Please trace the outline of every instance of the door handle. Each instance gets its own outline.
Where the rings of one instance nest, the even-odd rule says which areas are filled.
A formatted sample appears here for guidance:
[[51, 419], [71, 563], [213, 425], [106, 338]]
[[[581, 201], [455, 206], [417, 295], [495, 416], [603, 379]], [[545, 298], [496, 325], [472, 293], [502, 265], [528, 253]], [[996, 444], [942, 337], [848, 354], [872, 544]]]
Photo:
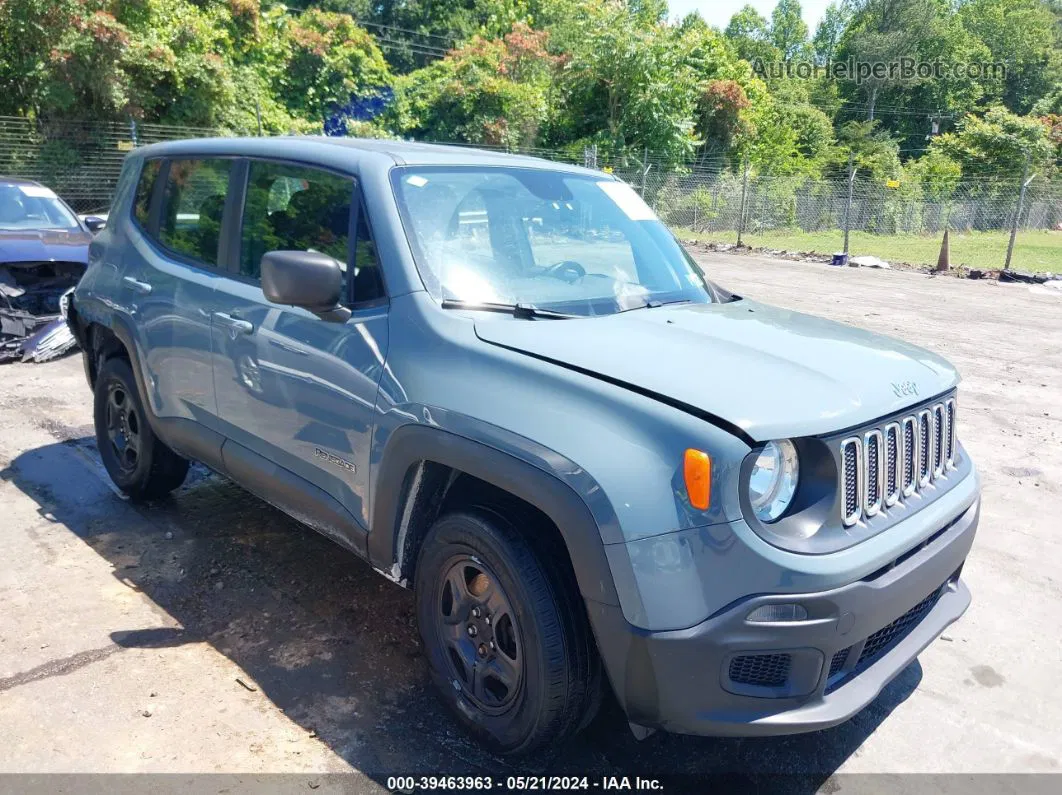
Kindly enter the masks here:
[[215, 312], [213, 316], [217, 321], [231, 330], [235, 335], [236, 333], [249, 334], [253, 332], [254, 327], [251, 322], [237, 318], [225, 313]]
[[131, 277], [126, 276], [121, 280], [124, 286], [140, 294], [145, 295], [149, 294], [152, 290], [152, 285], [148, 283], [137, 280]]
[[293, 354], [303, 355], [307, 355], [306, 351], [298, 347], [275, 340], [270, 340], [270, 344], [276, 347]]

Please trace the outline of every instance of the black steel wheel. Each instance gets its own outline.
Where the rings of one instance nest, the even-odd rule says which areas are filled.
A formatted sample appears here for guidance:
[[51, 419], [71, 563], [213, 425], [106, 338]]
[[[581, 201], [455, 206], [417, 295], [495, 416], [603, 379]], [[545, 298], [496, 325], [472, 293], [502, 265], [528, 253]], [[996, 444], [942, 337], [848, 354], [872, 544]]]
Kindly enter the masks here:
[[419, 552], [415, 581], [418, 623], [431, 675], [442, 700], [465, 728], [497, 754], [523, 754], [544, 746], [560, 745], [577, 730], [593, 705], [599, 665], [585, 613], [569, 565], [558, 565], [558, 550], [540, 545], [540, 528], [519, 525], [503, 511], [482, 508], [446, 514], [431, 527]]
[[94, 399], [94, 416], [97, 444], [102, 461], [110, 476], [120, 490], [132, 499], [146, 499], [160, 497], [180, 486], [187, 474], [189, 462], [167, 447], [153, 432], [130, 365], [125, 359], [113, 358], [103, 363], [96, 380]]
[[453, 558], [441, 583], [437, 598], [439, 616], [434, 625], [440, 635], [439, 642], [445, 645], [453, 686], [462, 689], [466, 698], [487, 714], [500, 714], [515, 700], [522, 683], [522, 646], [512, 607], [497, 578], [482, 562], [466, 553]]
[[106, 411], [106, 430], [111, 452], [123, 473], [133, 473], [139, 462], [141, 447], [141, 439], [140, 435], [141, 421], [136, 408], [121, 381], [113, 380], [107, 384]]

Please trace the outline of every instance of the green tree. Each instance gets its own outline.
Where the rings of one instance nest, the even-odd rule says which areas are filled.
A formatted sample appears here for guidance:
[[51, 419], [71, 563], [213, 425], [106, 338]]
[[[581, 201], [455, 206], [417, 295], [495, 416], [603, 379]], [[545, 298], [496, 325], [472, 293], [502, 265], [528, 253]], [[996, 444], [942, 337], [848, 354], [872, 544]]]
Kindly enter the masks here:
[[802, 17], [802, 10], [799, 0], [779, 0], [772, 12], [770, 30], [771, 40], [773, 44], [781, 54], [783, 59], [788, 62], [806, 57], [808, 53], [808, 28]]
[[128, 102], [126, 73], [122, 65], [123, 54], [130, 41], [130, 33], [108, 10], [106, 2], [89, 0], [3, 0], [0, 7], [0, 112], [17, 115], [28, 114], [47, 116], [82, 114], [99, 118], [111, 118], [121, 113]]
[[723, 34], [734, 47], [739, 57], [753, 64], [760, 63], [766, 65], [780, 61], [783, 55], [773, 42], [767, 20], [751, 5], [747, 5], [732, 16]]
[[850, 19], [850, 9], [848, 3], [833, 1], [826, 7], [817, 27], [812, 42], [817, 63], [824, 65], [833, 60], [844, 32]]
[[968, 35], [974, 36], [986, 45], [990, 59], [1006, 66], [1006, 76], [994, 97], [1011, 110], [1019, 114], [1028, 113], [1039, 99], [1047, 95], [1062, 82], [1062, 51], [1059, 46], [1062, 24], [1057, 10], [1053, 12], [1044, 0], [971, 0], [959, 9], [959, 18]]
[[289, 52], [283, 73], [276, 75], [273, 86], [276, 96], [295, 114], [315, 119], [322, 119], [337, 108], [347, 105], [355, 98], [367, 97], [386, 89], [392, 81], [390, 70], [375, 40], [348, 15], [314, 9], [309, 9], [288, 23], [286, 32]]
[[702, 82], [716, 76], [714, 70], [729, 59], [723, 44], [712, 30], [694, 25], [684, 30], [664, 23], [646, 24], [621, 0], [593, 0], [583, 5], [581, 14], [563, 27], [560, 42], [569, 51], [560, 98], [565, 110], [553, 125], [552, 139], [593, 141], [618, 153], [646, 148], [671, 163], [683, 162], [693, 154], [698, 143], [694, 133], [694, 118]]
[[931, 151], [941, 153], [960, 163], [965, 177], [996, 178], [1005, 175], [1015, 178], [1023, 172], [1027, 158], [1032, 170], [1044, 173], [1052, 170], [1055, 151], [1049, 126], [1041, 119], [1018, 116], [997, 105], [980, 116], [969, 114], [960, 121], [955, 132], [943, 135], [933, 141]]
[[399, 78], [396, 83], [396, 101], [390, 119], [400, 133], [429, 140], [456, 141], [512, 147], [529, 146], [537, 142], [539, 131], [547, 119], [549, 108], [547, 98], [559, 60], [547, 51], [548, 34], [519, 23], [503, 39], [490, 40], [475, 36], [463, 47], [424, 68]]
[[884, 66], [875, 73], [872, 68], [856, 89], [864, 97], [867, 119], [874, 119], [878, 98], [885, 89], [904, 80], [894, 67], [906, 58], [916, 62], [919, 46], [929, 33], [932, 23], [943, 10], [943, 5], [936, 0], [849, 0], [852, 11], [852, 19], [841, 42], [840, 56], [871, 67], [878, 64]]

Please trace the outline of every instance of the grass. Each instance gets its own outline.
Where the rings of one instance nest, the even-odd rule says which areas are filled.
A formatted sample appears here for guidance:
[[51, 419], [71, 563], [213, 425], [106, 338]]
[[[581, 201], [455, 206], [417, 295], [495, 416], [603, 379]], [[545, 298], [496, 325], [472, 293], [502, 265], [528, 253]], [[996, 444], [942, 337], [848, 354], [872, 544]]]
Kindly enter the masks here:
[[[904, 262], [917, 265], [936, 265], [942, 237], [907, 234], [887, 235], [853, 232], [850, 236], [850, 252], [852, 256], [873, 255], [890, 262]], [[971, 268], [988, 270], [1001, 269], [1005, 262], [1009, 233], [1003, 231], [954, 233], [949, 236], [952, 266], [964, 265]], [[1062, 231], [1018, 231], [1011, 268], [1020, 271], [1062, 273]], [[805, 232], [798, 230], [778, 230], [744, 235], [743, 242], [755, 248], [781, 249], [794, 252], [811, 252], [829, 255], [843, 249], [843, 236], [841, 232]], [[696, 232], [690, 229], [679, 228], [675, 230], [680, 239], [736, 243], [736, 231]]]

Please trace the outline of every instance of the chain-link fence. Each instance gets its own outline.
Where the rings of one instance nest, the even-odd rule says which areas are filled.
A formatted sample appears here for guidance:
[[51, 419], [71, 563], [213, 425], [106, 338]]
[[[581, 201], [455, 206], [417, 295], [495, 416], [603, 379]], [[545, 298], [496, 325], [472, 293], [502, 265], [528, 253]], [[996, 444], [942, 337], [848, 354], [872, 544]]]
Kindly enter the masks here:
[[168, 140], [221, 135], [220, 130], [139, 123], [107, 123], [71, 120], [40, 122], [23, 118], [0, 116], [0, 176], [22, 177], [39, 181], [56, 191], [78, 213], [104, 212], [109, 206], [125, 154], [135, 147]]
[[[750, 233], [782, 229], [799, 229], [804, 231], [849, 230], [881, 234], [916, 233], [937, 234], [947, 227], [953, 230], [1010, 230], [1018, 210], [1021, 176], [943, 185], [916, 183], [889, 184], [856, 180], [821, 180], [753, 174], [748, 177], [723, 170], [669, 169], [648, 150], [635, 150], [605, 157], [594, 147], [565, 149], [528, 148], [526, 154], [611, 170], [636, 188], [669, 225], [691, 229], [708, 237], [729, 237], [739, 230]], [[67, 120], [43, 122], [16, 117], [0, 117], [0, 175], [34, 178], [57, 191], [78, 213], [104, 211], [109, 205], [125, 153], [136, 147], [165, 140], [225, 134], [218, 130], [130, 122], [122, 123]], [[1062, 185], [1033, 180], [1024, 198], [1018, 224], [1020, 229], [1055, 229], [1062, 225]]]
[[[741, 174], [717, 173], [655, 174], [651, 171], [647, 174], [624, 174], [669, 225], [687, 228], [706, 235], [741, 230], [751, 233], [792, 228], [808, 232], [838, 230], [848, 230], [880, 234], [938, 234], [946, 228], [957, 231], [1011, 230], [1018, 209], [1021, 190], [1020, 178], [960, 182], [946, 185], [890, 183], [855, 180], [850, 187], [847, 180], [828, 181], [791, 177], [751, 176], [746, 182]], [[1023, 197], [1018, 229], [1058, 229], [1062, 223], [1062, 186], [1032, 181]]]

